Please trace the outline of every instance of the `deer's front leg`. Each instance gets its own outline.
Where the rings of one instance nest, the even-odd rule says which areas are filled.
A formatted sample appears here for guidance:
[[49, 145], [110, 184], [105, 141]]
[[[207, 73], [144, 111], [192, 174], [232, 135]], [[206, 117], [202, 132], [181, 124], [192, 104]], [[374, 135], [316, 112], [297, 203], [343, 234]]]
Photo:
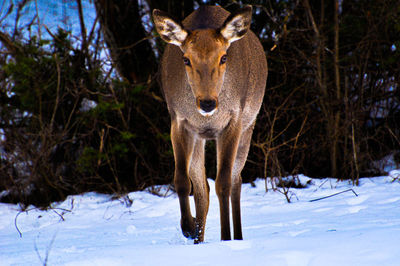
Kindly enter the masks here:
[[196, 234], [195, 222], [190, 210], [189, 197], [191, 190], [191, 184], [188, 173], [189, 173], [189, 167], [193, 151], [194, 143], [194, 138], [177, 120], [173, 120], [171, 124], [171, 139], [173, 147], [175, 163], [174, 183], [179, 199], [181, 215], [181, 228], [184, 236], [190, 238], [196, 238]]
[[217, 195], [219, 200], [220, 212], [221, 236], [221, 240], [231, 240], [229, 213], [230, 213], [229, 208], [231, 191], [232, 183], [232, 172], [236, 156], [241, 132], [241, 127], [239, 123], [234, 125], [230, 125], [227, 129], [217, 140], [217, 167], [216, 190]]

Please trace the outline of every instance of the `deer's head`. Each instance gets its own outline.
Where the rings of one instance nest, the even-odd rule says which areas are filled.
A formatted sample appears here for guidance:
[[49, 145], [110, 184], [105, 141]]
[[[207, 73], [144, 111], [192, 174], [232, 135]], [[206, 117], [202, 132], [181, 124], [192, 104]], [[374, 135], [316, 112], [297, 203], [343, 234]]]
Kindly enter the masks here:
[[218, 99], [224, 80], [226, 70], [226, 66], [229, 61], [227, 54], [228, 49], [232, 43], [242, 38], [249, 29], [251, 21], [251, 14], [252, 10], [251, 6], [246, 6], [228, 17], [219, 29], [199, 29], [191, 31], [184, 29], [182, 25], [163, 12], [157, 9], [153, 11], [153, 17], [156, 28], [162, 39], [168, 43], [173, 44], [179, 47], [183, 53], [182, 60], [182, 64], [184, 64], [188, 81], [195, 98], [198, 111], [204, 116], [210, 116], [218, 109]]

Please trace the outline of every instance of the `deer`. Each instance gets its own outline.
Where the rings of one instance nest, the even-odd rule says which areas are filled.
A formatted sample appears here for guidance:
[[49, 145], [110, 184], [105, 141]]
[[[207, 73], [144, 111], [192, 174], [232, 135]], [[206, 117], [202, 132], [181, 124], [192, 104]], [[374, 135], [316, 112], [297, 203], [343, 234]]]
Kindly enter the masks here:
[[[232, 209], [234, 240], [243, 240], [240, 202], [242, 181], [241, 172], [246, 162], [256, 119], [262, 104], [265, 91], [268, 70], [266, 56], [258, 37], [250, 30], [252, 7], [247, 5], [231, 13], [219, 6], [201, 6], [180, 23], [164, 12], [157, 9], [153, 9], [153, 19], [156, 30], [163, 41], [167, 43], [160, 62], [161, 86], [171, 120], [171, 129], [170, 133], [175, 163], [174, 178], [173, 182], [179, 201], [181, 216], [180, 224], [183, 235], [188, 238], [193, 239], [195, 244], [204, 242], [206, 219], [208, 213], [210, 188], [207, 180], [205, 168], [205, 141], [215, 140], [217, 168], [215, 188], [219, 203], [221, 234], [221, 240], [231, 240], [230, 219], [230, 204]], [[194, 195], [195, 218], [191, 215], [189, 195]]]

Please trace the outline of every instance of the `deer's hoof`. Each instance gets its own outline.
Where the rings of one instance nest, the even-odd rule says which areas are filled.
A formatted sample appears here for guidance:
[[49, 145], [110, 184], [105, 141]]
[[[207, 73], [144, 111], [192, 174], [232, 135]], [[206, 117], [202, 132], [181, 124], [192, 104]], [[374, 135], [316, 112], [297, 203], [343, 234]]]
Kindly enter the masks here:
[[185, 237], [190, 239], [194, 239], [198, 238], [198, 231], [196, 228], [195, 222], [195, 218], [192, 217], [192, 219], [181, 219], [181, 225], [182, 233]]

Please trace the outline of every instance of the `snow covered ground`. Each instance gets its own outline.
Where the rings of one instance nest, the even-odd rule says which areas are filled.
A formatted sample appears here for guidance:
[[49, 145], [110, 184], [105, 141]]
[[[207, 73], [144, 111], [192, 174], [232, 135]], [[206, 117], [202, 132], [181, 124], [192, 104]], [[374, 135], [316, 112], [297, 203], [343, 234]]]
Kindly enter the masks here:
[[[211, 203], [206, 227], [205, 244], [196, 245], [182, 236], [179, 226], [180, 215], [177, 196], [171, 193], [166, 197], [159, 197], [146, 192], [137, 192], [129, 194], [132, 204], [126, 199], [112, 200], [110, 196], [92, 193], [70, 197], [62, 203], [54, 204], [53, 209], [42, 211], [33, 208], [21, 213], [17, 205], [0, 204], [0, 265], [42, 265], [46, 262], [50, 265], [274, 265], [320, 265], [400, 265], [399, 251], [400, 241], [400, 171], [391, 171], [389, 176], [366, 179], [361, 179], [360, 186], [354, 187], [347, 182], [338, 182], [332, 179], [315, 180], [305, 189], [293, 189], [292, 203], [288, 204], [282, 194], [270, 191], [266, 194], [263, 180], [255, 181], [256, 188], [244, 183], [242, 193], [242, 216], [244, 241], [219, 241], [220, 233], [218, 203], [214, 188], [214, 182], [210, 179], [211, 193]], [[322, 200], [311, 202], [309, 201], [343, 191], [353, 188], [358, 196], [350, 191]]]

